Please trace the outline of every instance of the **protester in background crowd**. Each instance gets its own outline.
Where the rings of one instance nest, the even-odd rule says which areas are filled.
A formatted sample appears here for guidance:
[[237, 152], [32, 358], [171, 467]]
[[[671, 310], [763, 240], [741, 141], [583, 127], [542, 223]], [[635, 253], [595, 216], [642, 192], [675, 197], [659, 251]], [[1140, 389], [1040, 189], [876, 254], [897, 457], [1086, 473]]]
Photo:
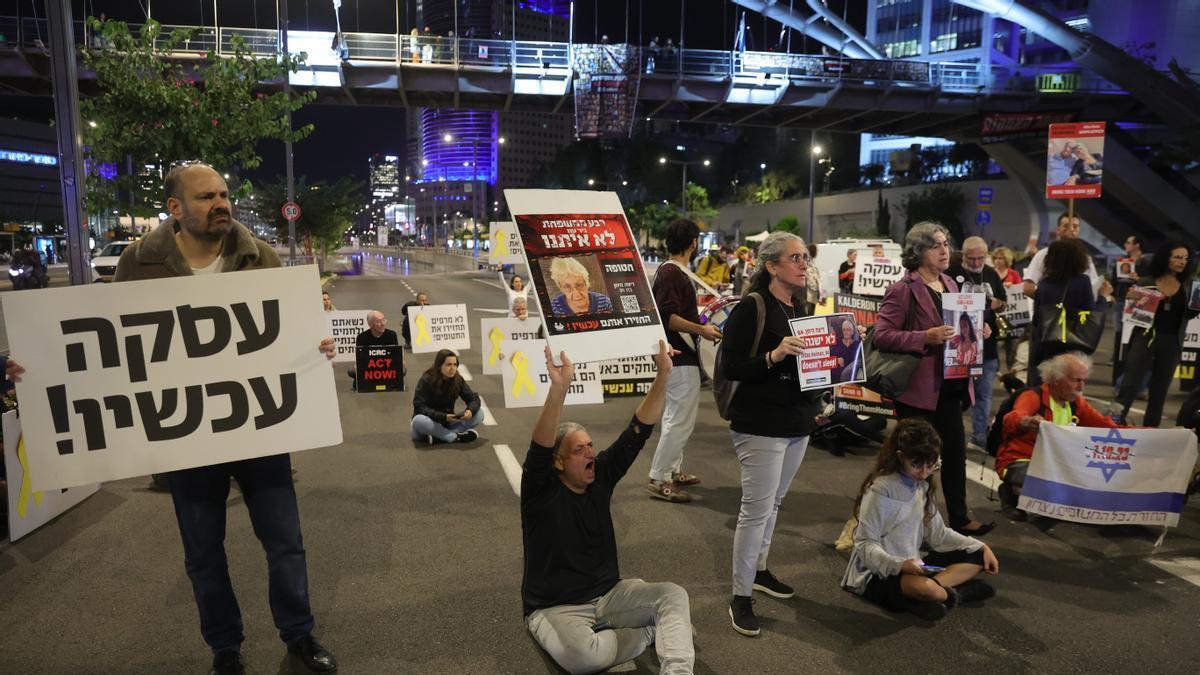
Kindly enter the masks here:
[[[1116, 272], [1121, 265], [1130, 265], [1129, 261], [1118, 260], [1114, 263], [1113, 274], [1116, 283], [1115, 296], [1117, 301], [1114, 308], [1115, 321], [1114, 329], [1113, 353], [1118, 357], [1113, 359], [1112, 378], [1115, 395], [1119, 393], [1122, 384], [1125, 361], [1125, 355], [1122, 345], [1124, 316], [1123, 315], [1123, 304], [1128, 291], [1137, 281], [1149, 274], [1150, 257], [1143, 255], [1143, 241], [1138, 235], [1131, 235], [1124, 241], [1124, 249], [1128, 258], [1132, 261], [1134, 278], [1124, 278]], [[1144, 393], [1149, 385], [1150, 371], [1145, 371], [1140, 383], [1138, 395]]]
[[[1047, 247], [1034, 254], [1024, 273], [1025, 293], [1027, 297], [1033, 297], [1037, 286], [1042, 280], [1046, 273], [1045, 268], [1045, 261], [1049, 248]], [[1065, 241], [1069, 240], [1078, 241], [1080, 226], [1080, 218], [1071, 216], [1066, 212], [1059, 216], [1057, 223], [1057, 229], [1058, 241]], [[1094, 297], [1109, 296], [1112, 291], [1111, 285], [1097, 274], [1093, 263], [1084, 246], [1086, 265], [1085, 272], [1091, 283]]]
[[662, 341], [654, 360], [658, 371], [650, 388], [623, 432], [607, 450], [596, 454], [590, 434], [580, 424], [559, 421], [567, 392], [574, 375], [574, 366], [564, 353], [559, 355], [561, 365], [554, 365], [549, 347], [544, 350], [550, 390], [534, 427], [531, 443], [523, 465], [520, 496], [524, 554], [522, 594], [526, 624], [532, 636], [559, 666], [571, 673], [595, 673], [639, 656], [651, 644], [655, 644], [662, 675], [688, 675], [693, 672], [694, 656], [689, 600], [685, 590], [672, 582], [649, 583], [620, 575], [611, 509], [614, 487], [635, 461], [663, 410], [671, 366], [670, 351]]
[[530, 287], [526, 282], [526, 279], [519, 274], [514, 273], [508, 281], [505, 280], [504, 272], [502, 270], [498, 272], [499, 281], [505, 288], [507, 301], [505, 306], [512, 308], [515, 300], [519, 297], [527, 299], [529, 295]]
[[857, 253], [857, 249], [852, 249], [847, 252], [847, 260], [839, 265], [838, 276], [839, 289], [844, 293], [852, 293], [854, 281]]
[[1068, 317], [1077, 316], [1080, 311], [1095, 311], [1096, 304], [1087, 270], [1091, 263], [1082, 242], [1069, 238], [1054, 242], [1045, 250], [1044, 263], [1044, 274], [1034, 293], [1034, 308], [1031, 329], [1036, 333], [1030, 337], [1030, 352], [1028, 376], [1026, 380], [1028, 386], [1036, 386], [1040, 384], [1037, 367], [1044, 360], [1074, 349], [1061, 342], [1043, 342], [1036, 334], [1044, 313], [1060, 314], [1061, 310], [1057, 307], [1061, 303]]
[[817, 251], [817, 246], [812, 243], [807, 243], [807, 249], [810, 259], [807, 276], [806, 299], [808, 304], [815, 305], [821, 303], [821, 295], [820, 272], [815, 263]]
[[[474, 430], [483, 420], [484, 415], [480, 412], [481, 400], [459, 373], [459, 358], [452, 350], [442, 349], [437, 352], [432, 366], [422, 375], [417, 384], [413, 400], [414, 413], [410, 425], [411, 439], [430, 445], [437, 443], [469, 443], [478, 439], [478, 433]], [[456, 412], [456, 403], [460, 398], [467, 407], [461, 412]]]
[[558, 286], [560, 293], [551, 300], [551, 308], [555, 317], [567, 317], [584, 314], [612, 313], [611, 300], [607, 295], [590, 290], [590, 273], [584, 265], [574, 258], [555, 257], [550, 266], [551, 280]]
[[326, 312], [336, 311], [336, 308], [333, 304], [330, 293], [327, 291], [322, 291], [322, 296], [323, 310]]
[[1195, 261], [1189, 249], [1181, 243], [1168, 242], [1156, 251], [1146, 276], [1138, 280], [1137, 285], [1156, 289], [1164, 295], [1157, 308], [1151, 328], [1134, 327], [1126, 353], [1125, 364], [1130, 376], [1124, 378], [1117, 399], [1120, 409], [1117, 419], [1124, 421], [1137, 394], [1141, 379], [1132, 375], [1150, 372], [1149, 394], [1143, 424], [1148, 427], [1156, 427], [1160, 424], [1166, 395], [1180, 360], [1187, 322], [1196, 312], [1188, 309], [1189, 285], [1194, 273]]
[[[386, 328], [387, 320], [382, 312], [372, 310], [367, 313], [366, 320], [368, 328], [358, 334], [355, 341], [356, 349], [361, 347], [399, 345], [397, 334], [393, 330]], [[347, 374], [353, 381], [353, 387], [357, 388], [357, 376], [356, 369], [349, 369]]]
[[992, 250], [991, 256], [993, 264], [993, 268], [1005, 286], [1021, 283], [1021, 275], [1013, 268], [1014, 260], [1014, 255], [1011, 249], [1004, 247], [998, 247]]
[[663, 415], [660, 437], [650, 467], [648, 489], [652, 497], [672, 502], [691, 502], [692, 496], [682, 487], [698, 484], [701, 479], [682, 470], [683, 453], [694, 428], [700, 397], [700, 338], [715, 342], [721, 339], [721, 332], [714, 324], [700, 324], [695, 287], [686, 269], [697, 245], [699, 228], [693, 221], [678, 218], [668, 225], [664, 237], [670, 259], [658, 267], [653, 284], [653, 293], [660, 317], [666, 326], [668, 341], [675, 353], [666, 391], [666, 407]]
[[[892, 612], [909, 612], [931, 622], [942, 618], [959, 603], [978, 602], [995, 596], [995, 590], [986, 581], [974, 579], [981, 571], [990, 576], [1000, 573], [998, 561], [987, 544], [946, 527], [934, 502], [935, 474], [941, 465], [939, 434], [924, 419], [902, 419], [885, 440], [855, 502], [852, 515], [857, 519], [852, 553], [840, 586]], [[926, 541], [932, 550], [922, 558], [921, 547]]]
[[[225, 551], [226, 503], [232, 479], [237, 481], [244, 502], [267, 557], [270, 604], [277, 629], [290, 654], [297, 655], [311, 672], [331, 672], [337, 669], [336, 659], [311, 635], [315, 622], [310, 609], [305, 552], [288, 453], [169, 472], [166, 476], [171, 491], [184, 550], [184, 560], [199, 611], [202, 636], [213, 651], [212, 674], [243, 673], [240, 646], [244, 639], [241, 615], [229, 575]], [[175, 167], [166, 174], [163, 185], [169, 217], [151, 232], [123, 251], [113, 279], [117, 282], [145, 280], [281, 267], [276, 251], [233, 219], [228, 187], [218, 172], [208, 165], [195, 163]], [[321, 341], [319, 349], [331, 360], [336, 347], [331, 337]], [[8, 368], [9, 378], [24, 369], [10, 360]]]
[[[749, 294], [735, 306], [725, 326], [725, 337], [721, 343], [723, 374], [728, 380], [741, 383], [729, 405], [731, 435], [741, 469], [742, 498], [733, 544], [733, 589], [729, 612], [735, 631], [750, 636], [760, 633], [760, 624], [752, 609], [751, 590], [758, 590], [776, 598], [792, 598], [794, 589], [779, 580], [768, 570], [767, 559], [779, 508], [804, 457], [819, 408], [819, 392], [801, 392], [795, 358], [801, 353], [802, 343], [789, 327], [788, 320], [812, 314], [804, 300], [809, 256], [802, 238], [788, 232], [773, 232], [759, 247], [760, 269], [751, 280]], [[751, 353], [758, 325], [757, 302], [748, 295], [757, 293], [762, 299], [765, 312], [762, 334], [755, 352]]]
[[1001, 442], [995, 461], [996, 472], [1003, 481], [998, 491], [1003, 511], [1015, 520], [1024, 520], [1027, 515], [1016, 507], [1035, 445], [1040, 424], [1047, 422], [1063, 426], [1110, 428], [1123, 426], [1098, 412], [1088, 402], [1082, 394], [1092, 366], [1090, 358], [1080, 352], [1067, 352], [1055, 356], [1041, 363], [1039, 367], [1043, 383], [1040, 387], [1027, 389], [1015, 399], [1012, 410], [1004, 416], [1002, 423]]
[[730, 269], [729, 275], [732, 286], [732, 291], [733, 295], [741, 295], [746, 281], [753, 272], [753, 268], [751, 260], [751, 250], [745, 246], [739, 246], [735, 253], [735, 259]]
[[401, 331], [405, 341], [404, 347], [408, 350], [412, 348], [411, 328], [409, 318], [408, 309], [414, 306], [427, 306], [429, 303], [428, 295], [422, 292], [418, 292], [414, 301], [407, 302], [402, 307], [401, 311], [403, 318], [402, 328]]
[[[920, 418], [930, 422], [939, 434], [945, 465], [942, 485], [950, 526], [963, 534], [982, 537], [994, 528], [995, 522], [983, 524], [971, 519], [966, 503], [965, 445], [962, 412], [972, 406], [974, 394], [968, 378], [944, 379], [944, 345], [955, 333], [954, 328], [943, 324], [943, 294], [958, 292], [957, 283], [943, 272], [949, 267], [950, 245], [946, 229], [937, 223], [923, 222], [915, 225], [906, 235], [901, 260], [908, 272], [901, 280], [889, 286], [882, 301], [876, 325], [875, 344], [881, 351], [915, 353], [922, 357], [906, 389], [894, 402], [899, 419]], [[910, 304], [916, 302], [911, 328], [906, 326]], [[985, 324], [983, 331], [985, 339], [991, 335]]]
[[[982, 375], [973, 381], [974, 401], [971, 410], [972, 429], [971, 443], [981, 449], [985, 446], [994, 385], [999, 369], [998, 335], [999, 329], [997, 314], [1005, 308], [1007, 295], [1003, 280], [997, 270], [987, 265], [988, 251], [986, 240], [977, 236], [972, 236], [963, 241], [961, 264], [952, 267], [946, 272], [959, 284], [960, 292], [983, 293], [986, 297], [984, 320], [990, 331], [990, 336], [984, 340], [983, 350]], [[960, 363], [966, 363], [963, 352], [959, 352]], [[975, 355], [973, 347], [969, 355], [973, 363]]]
[[715, 288], [730, 281], [730, 269], [727, 259], [730, 253], [728, 247], [712, 248], [697, 266], [696, 274], [710, 286]]

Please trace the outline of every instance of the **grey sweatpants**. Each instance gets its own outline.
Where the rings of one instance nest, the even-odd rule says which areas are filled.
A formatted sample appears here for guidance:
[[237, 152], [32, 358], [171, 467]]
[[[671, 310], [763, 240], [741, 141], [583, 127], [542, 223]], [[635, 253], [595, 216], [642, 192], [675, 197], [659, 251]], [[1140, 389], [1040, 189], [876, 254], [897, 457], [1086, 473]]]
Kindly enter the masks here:
[[745, 434], [731, 432], [741, 469], [742, 497], [734, 538], [733, 557], [733, 595], [750, 596], [756, 572], [767, 568], [767, 559], [779, 508], [804, 457], [810, 437], [780, 438]]

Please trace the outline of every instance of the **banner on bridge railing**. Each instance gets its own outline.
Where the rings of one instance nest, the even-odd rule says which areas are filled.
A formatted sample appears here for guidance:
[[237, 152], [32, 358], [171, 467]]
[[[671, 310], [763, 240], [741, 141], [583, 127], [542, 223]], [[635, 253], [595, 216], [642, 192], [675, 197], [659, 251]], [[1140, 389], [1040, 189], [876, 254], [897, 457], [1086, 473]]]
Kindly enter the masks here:
[[641, 70], [641, 48], [635, 45], [619, 44], [577, 44], [572, 46], [572, 61], [575, 74], [574, 88], [576, 131], [577, 138], [628, 138], [631, 134], [636, 113]]

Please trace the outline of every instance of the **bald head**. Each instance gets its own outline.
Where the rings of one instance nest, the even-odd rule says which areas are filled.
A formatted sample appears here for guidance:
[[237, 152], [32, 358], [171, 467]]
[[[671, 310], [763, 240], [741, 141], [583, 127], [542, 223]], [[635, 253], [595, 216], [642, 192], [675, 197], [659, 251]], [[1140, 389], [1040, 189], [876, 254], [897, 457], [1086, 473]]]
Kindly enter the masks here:
[[197, 240], [216, 241], [223, 239], [233, 227], [232, 210], [228, 187], [222, 176], [210, 166], [203, 164], [190, 164], [171, 169], [164, 180], [167, 210], [177, 221], [181, 232]]

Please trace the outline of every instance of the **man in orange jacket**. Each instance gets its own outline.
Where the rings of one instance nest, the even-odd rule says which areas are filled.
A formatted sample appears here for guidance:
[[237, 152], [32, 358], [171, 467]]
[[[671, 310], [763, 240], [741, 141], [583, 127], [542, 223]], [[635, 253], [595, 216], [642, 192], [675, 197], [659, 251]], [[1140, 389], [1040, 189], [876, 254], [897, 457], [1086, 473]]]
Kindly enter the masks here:
[[1091, 359], [1080, 353], [1064, 353], [1043, 362], [1038, 368], [1043, 383], [1039, 390], [1027, 390], [1018, 396], [1011, 412], [1004, 416], [1001, 445], [996, 457], [996, 471], [1003, 481], [999, 489], [1002, 509], [1007, 515], [1017, 520], [1025, 520], [1026, 514], [1016, 507], [1036, 441], [1038, 429], [1043, 422], [1069, 426], [1112, 428], [1123, 427], [1094, 409], [1083, 396], [1083, 390], [1091, 369]]

